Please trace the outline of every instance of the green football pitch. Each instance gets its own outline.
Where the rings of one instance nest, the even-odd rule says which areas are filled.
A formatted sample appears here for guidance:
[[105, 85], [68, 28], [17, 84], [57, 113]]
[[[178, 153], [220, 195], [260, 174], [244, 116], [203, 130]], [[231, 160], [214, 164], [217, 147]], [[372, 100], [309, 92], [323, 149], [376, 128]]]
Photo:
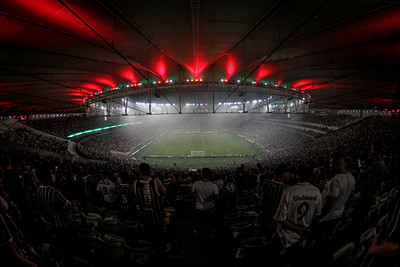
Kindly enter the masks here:
[[263, 152], [262, 148], [232, 133], [226, 132], [169, 132], [153, 140], [149, 140], [146, 144], [138, 148], [133, 149], [130, 153], [133, 157], [142, 162], [146, 162], [152, 165], [156, 165], [170, 167], [181, 167], [194, 169], [206, 167], [213, 167], [228, 166], [234, 164], [238, 165], [252, 160]]

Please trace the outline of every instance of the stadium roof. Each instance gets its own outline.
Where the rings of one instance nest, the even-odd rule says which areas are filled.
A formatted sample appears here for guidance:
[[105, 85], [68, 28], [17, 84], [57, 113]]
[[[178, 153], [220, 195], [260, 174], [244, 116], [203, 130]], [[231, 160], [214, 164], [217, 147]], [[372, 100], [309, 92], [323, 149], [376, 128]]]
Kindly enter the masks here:
[[399, 86], [400, 68], [400, 6], [398, 0], [303, 0], [296, 1], [282, 0], [247, 1], [229, 0], [148, 0], [144, 1], [122, 0], [1, 0], [0, 21], [1, 48], [0, 53], [0, 107], [27, 112], [43, 112], [69, 110], [82, 106], [84, 97], [106, 88], [134, 83], [169, 79], [175, 82], [192, 78], [202, 78], [208, 81], [224, 79], [244, 80], [285, 85], [294, 90], [304, 91], [311, 95], [311, 103], [318, 107], [358, 107], [378, 103], [397, 103], [396, 90]]

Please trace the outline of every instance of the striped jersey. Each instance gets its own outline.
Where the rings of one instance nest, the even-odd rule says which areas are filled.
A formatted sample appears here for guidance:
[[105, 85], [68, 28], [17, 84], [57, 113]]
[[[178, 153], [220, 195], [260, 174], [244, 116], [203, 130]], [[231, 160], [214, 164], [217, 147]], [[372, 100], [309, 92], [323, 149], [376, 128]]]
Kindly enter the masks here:
[[91, 197], [95, 194], [96, 190], [97, 187], [99, 183], [99, 179], [95, 176], [91, 175], [88, 175], [84, 177], [83, 176], [84, 186], [86, 196]]
[[164, 224], [165, 212], [162, 205], [161, 196], [157, 189], [155, 180], [150, 178], [150, 179], [146, 181], [140, 180], [135, 180], [133, 184], [133, 189], [141, 211], [141, 215], [144, 222], [153, 225], [160, 225]]
[[8, 215], [4, 210], [0, 209], [0, 266], [13, 266], [12, 264], [16, 262], [12, 262], [8, 250], [4, 249], [6, 245], [12, 242], [18, 254], [26, 258], [28, 258], [27, 254], [23, 247], [23, 241], [21, 238], [21, 233], [18, 228], [11, 216]]
[[71, 211], [68, 209], [66, 209], [68, 201], [60, 192], [51, 186], [46, 186], [40, 185], [37, 190], [37, 197], [40, 204], [43, 210], [46, 214], [52, 226], [59, 229], [69, 226], [73, 223], [71, 216]]
[[237, 202], [238, 192], [236, 185], [233, 183], [227, 183], [220, 191], [220, 203], [221, 207], [224, 212], [232, 212], [235, 207]]
[[114, 190], [114, 192], [116, 196], [118, 206], [119, 206], [122, 211], [131, 211], [135, 209], [135, 194], [133, 189], [131, 185], [125, 184], [119, 184]]
[[263, 227], [270, 229], [276, 229], [277, 225], [277, 221], [273, 219], [280, 202], [283, 192], [287, 187], [285, 184], [270, 180], [265, 180], [262, 186], [259, 194], [263, 197], [262, 201], [261, 222]]

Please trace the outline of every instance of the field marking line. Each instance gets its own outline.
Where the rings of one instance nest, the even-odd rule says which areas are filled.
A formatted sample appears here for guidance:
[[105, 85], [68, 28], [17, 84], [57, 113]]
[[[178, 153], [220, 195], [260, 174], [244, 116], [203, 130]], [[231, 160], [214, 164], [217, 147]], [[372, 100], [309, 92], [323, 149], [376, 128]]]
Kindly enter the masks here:
[[166, 156], [170, 149], [168, 148], [164, 154], [164, 156]]

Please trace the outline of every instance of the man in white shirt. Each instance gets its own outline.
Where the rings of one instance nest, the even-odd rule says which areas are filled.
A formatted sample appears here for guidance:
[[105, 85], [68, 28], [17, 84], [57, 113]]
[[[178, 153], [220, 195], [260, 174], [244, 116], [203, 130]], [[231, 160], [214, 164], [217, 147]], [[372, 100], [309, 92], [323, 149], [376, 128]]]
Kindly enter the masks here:
[[219, 200], [219, 193], [217, 185], [210, 181], [213, 177], [213, 173], [211, 169], [207, 168], [202, 168], [202, 176], [201, 180], [195, 182], [192, 186], [191, 191], [196, 194], [196, 216], [198, 225], [195, 230], [195, 234], [199, 230], [210, 231], [212, 229], [215, 213], [214, 215], [215, 200]]
[[322, 198], [319, 189], [309, 183], [313, 173], [313, 168], [308, 164], [301, 164], [298, 168], [299, 183], [284, 190], [280, 203], [275, 214], [274, 219], [278, 221], [277, 234], [280, 238], [283, 246], [286, 249], [293, 245], [298, 243], [306, 237], [308, 230], [316, 216], [321, 213], [321, 208]]
[[322, 193], [323, 201], [322, 212], [319, 218], [319, 223], [316, 231], [312, 233], [312, 239], [325, 243], [331, 239], [335, 227], [341, 220], [345, 207], [346, 202], [351, 194], [355, 189], [355, 180], [351, 173], [346, 171], [345, 159], [340, 155], [334, 155], [331, 160], [331, 169], [335, 172], [335, 176], [327, 183], [323, 192]]
[[99, 182], [97, 187], [96, 190], [102, 194], [104, 201], [106, 206], [110, 207], [116, 200], [116, 196], [114, 192], [115, 187], [116, 187], [115, 183], [111, 180], [107, 178], [104, 178]]

